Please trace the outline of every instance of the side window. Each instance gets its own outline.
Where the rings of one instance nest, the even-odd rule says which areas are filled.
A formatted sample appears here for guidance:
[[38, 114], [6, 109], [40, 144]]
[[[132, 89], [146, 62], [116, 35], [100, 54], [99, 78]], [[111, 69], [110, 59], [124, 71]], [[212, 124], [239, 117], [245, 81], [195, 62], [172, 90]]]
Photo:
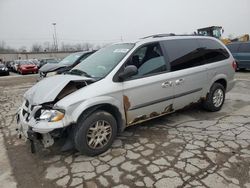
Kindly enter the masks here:
[[152, 43], [154, 44], [149, 44], [145, 46], [141, 47], [135, 51], [135, 52], [130, 59], [126, 62], [126, 66], [131, 65], [135, 65], [138, 69], [138, 74], [134, 76], [133, 77], [133, 78], [142, 77], [146, 75], [154, 74], [163, 72], [167, 70], [166, 67], [166, 65], [161, 48], [159, 44], [160, 43]]
[[175, 40], [168, 40], [164, 42], [165, 47], [167, 51], [169, 57], [171, 69], [171, 71], [176, 71], [193, 67], [202, 65], [203, 58], [203, 54], [202, 53], [200, 48], [199, 50], [199, 45], [197, 41], [198, 40], [190, 39], [179, 39]]
[[226, 49], [218, 42], [214, 40], [210, 39], [201, 39], [199, 40], [202, 50], [203, 48], [204, 58], [204, 64], [212, 63], [223, 60], [227, 59], [230, 56]]
[[227, 45], [227, 47], [230, 51], [232, 53], [237, 53], [239, 48], [239, 44], [231, 44]]
[[242, 43], [239, 48], [239, 52], [242, 53], [250, 53], [250, 43]]

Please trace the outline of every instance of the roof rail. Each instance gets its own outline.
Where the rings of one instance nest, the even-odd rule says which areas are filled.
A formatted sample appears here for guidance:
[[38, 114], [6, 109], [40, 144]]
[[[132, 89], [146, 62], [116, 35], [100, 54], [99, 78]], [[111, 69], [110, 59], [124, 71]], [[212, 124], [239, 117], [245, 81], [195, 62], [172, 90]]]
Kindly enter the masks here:
[[163, 37], [178, 36], [202, 36], [204, 35], [196, 34], [178, 34], [171, 33], [167, 34], [158, 34], [147, 36], [140, 39], [154, 38]]
[[171, 36], [175, 36], [175, 34], [174, 33], [170, 33], [168, 34], [159, 34], [151, 35], [141, 38], [142, 39], [153, 38], [164, 37]]

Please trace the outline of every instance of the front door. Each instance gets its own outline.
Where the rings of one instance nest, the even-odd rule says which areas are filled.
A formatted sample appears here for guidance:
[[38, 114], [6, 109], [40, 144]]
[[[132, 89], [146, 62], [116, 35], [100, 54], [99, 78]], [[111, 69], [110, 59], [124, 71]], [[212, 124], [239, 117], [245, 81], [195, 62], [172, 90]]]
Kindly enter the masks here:
[[139, 123], [143, 121], [157, 117], [163, 115], [172, 111], [173, 97], [173, 90], [172, 79], [173, 78], [169, 77], [165, 59], [162, 52], [161, 47], [159, 43], [152, 43], [138, 48], [128, 60], [125, 65], [135, 65], [138, 69], [138, 74], [129, 79], [123, 82], [123, 95], [124, 107], [127, 123], [127, 125], [131, 125]]

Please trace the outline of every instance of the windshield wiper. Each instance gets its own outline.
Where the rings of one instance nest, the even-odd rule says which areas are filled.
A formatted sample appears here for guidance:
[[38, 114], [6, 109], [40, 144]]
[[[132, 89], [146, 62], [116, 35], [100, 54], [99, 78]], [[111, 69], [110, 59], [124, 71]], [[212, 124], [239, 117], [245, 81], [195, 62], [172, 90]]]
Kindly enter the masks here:
[[70, 74], [82, 76], [90, 77], [92, 76], [87, 73], [79, 69], [73, 69], [67, 73]]

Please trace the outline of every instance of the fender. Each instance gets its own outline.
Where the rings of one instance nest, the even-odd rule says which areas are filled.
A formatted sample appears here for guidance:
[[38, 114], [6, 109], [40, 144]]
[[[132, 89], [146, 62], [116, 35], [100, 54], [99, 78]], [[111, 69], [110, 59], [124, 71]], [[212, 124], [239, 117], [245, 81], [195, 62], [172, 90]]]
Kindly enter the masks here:
[[84, 101], [72, 112], [72, 117], [71, 117], [73, 122], [77, 122], [77, 121], [79, 117], [82, 113], [83, 112], [89, 108], [97, 105], [104, 104], [109, 104], [114, 106], [118, 108], [122, 116], [122, 119], [125, 120], [125, 117], [123, 105], [120, 101], [110, 96], [99, 96], [97, 97], [91, 98]]
[[207, 89], [207, 93], [209, 93], [209, 91], [213, 84], [214, 83], [218, 80], [222, 79], [226, 81], [227, 85], [228, 84], [228, 80], [226, 75], [224, 74], [219, 74], [212, 78], [211, 82], [210, 80], [209, 88]]

